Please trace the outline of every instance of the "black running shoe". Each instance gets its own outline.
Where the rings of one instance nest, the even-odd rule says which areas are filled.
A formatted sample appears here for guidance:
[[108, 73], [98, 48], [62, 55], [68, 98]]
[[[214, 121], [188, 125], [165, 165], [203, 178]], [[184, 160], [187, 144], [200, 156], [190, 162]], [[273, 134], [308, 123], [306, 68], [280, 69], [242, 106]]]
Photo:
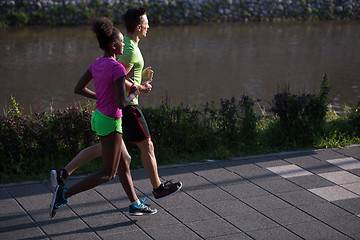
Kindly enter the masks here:
[[165, 183], [160, 185], [158, 188], [153, 190], [153, 193], [155, 200], [159, 201], [164, 199], [170, 196], [175, 194], [181, 189], [182, 185], [182, 183], [181, 182], [173, 183], [170, 181], [166, 181]]
[[64, 187], [68, 176], [68, 173], [63, 169], [59, 170], [51, 170], [50, 174], [51, 182], [51, 191], [54, 192], [57, 185]]
[[144, 204], [147, 200], [148, 198], [147, 195], [144, 199], [140, 199], [141, 204], [138, 206], [133, 205], [133, 204], [129, 206], [129, 214], [133, 216], [137, 216], [150, 215], [157, 213], [157, 209], [151, 209], [148, 205]]
[[50, 218], [52, 218], [55, 216], [57, 209], [58, 209], [69, 201], [66, 199], [65, 198], [65, 194], [67, 190], [67, 189], [64, 188], [58, 185], [55, 189], [55, 191], [53, 195], [53, 197], [50, 204]]

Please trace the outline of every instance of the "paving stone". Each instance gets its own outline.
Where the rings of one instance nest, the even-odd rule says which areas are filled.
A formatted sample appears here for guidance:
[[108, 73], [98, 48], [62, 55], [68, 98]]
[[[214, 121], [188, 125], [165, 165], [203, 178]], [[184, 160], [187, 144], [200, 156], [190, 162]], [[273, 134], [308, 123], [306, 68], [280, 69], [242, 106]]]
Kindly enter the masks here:
[[246, 165], [225, 166], [228, 169], [236, 173], [250, 181], [261, 180], [267, 180], [281, 177], [266, 169], [261, 167], [254, 164], [244, 164]]
[[17, 239], [51, 239], [45, 235], [38, 227], [32, 227], [30, 228], [21, 228], [14, 230], [4, 231], [0, 231], [0, 239], [6, 240]]
[[271, 162], [274, 161], [281, 160], [279, 156], [275, 155], [270, 155], [272, 156], [268, 156], [253, 158], [248, 160], [249, 163], [252, 163], [260, 166], [260, 164], [265, 163]]
[[335, 149], [335, 151], [341, 154], [343, 154], [350, 157], [357, 158], [359, 161], [360, 159], [360, 149], [359, 145], [355, 146], [355, 145], [351, 147], [346, 147], [342, 149], [340, 148]]
[[206, 204], [207, 207], [222, 217], [235, 216], [240, 216], [245, 215], [252, 214], [256, 213], [256, 210], [255, 210], [251, 207], [240, 201], [233, 201], [229, 200], [231, 201], [225, 201], [217, 202]]
[[[103, 237], [107, 235], [116, 233], [120, 233], [139, 230], [139, 227], [134, 223], [137, 221], [132, 221], [119, 212], [99, 212], [93, 215], [89, 216], [83, 217], [83, 221], [94, 231], [101, 237]], [[161, 224], [158, 225], [161, 226]]]
[[[12, 199], [10, 198], [12, 198], [9, 194], [5, 189], [6, 188], [0, 188], [0, 200]], [[1, 201], [0, 203], [1, 205]]]
[[218, 167], [217, 169], [203, 170], [198, 170], [194, 173], [201, 176], [216, 185], [220, 185], [224, 186], [227, 185], [240, 184], [247, 181], [242, 177], [237, 174], [234, 173], [229, 171], [224, 168], [220, 168]]
[[81, 238], [87, 236], [90, 240], [93, 236], [92, 232], [81, 219], [79, 219], [69, 207], [68, 205], [65, 205], [58, 210], [54, 219], [50, 219], [49, 214], [49, 205], [52, 195], [48, 187], [41, 184], [36, 184], [30, 188], [27, 186], [21, 186], [9, 189], [11, 195], [15, 196], [17, 200], [26, 211], [37, 223], [42, 229], [46, 235], [53, 239], [59, 238], [61, 236], [65, 236], [65, 238]]
[[275, 228], [274, 228], [262, 230], [250, 232], [247, 234], [251, 235], [254, 239], [259, 240], [267, 240], [271, 239], [282, 240], [287, 240], [291, 239], [292, 240], [303, 239], [288, 230], [282, 227], [277, 227]]
[[287, 225], [305, 222], [315, 221], [317, 219], [315, 219], [311, 216], [310, 215], [305, 213], [297, 208], [293, 207], [287, 207], [289, 208], [274, 209], [276, 210], [267, 211], [263, 213], [271, 219], [283, 226], [287, 226]]
[[247, 233], [253, 231], [272, 228], [279, 227], [279, 225], [269, 218], [257, 212], [252, 213], [244, 215], [236, 216], [231, 216], [224, 218], [226, 219], [237, 227], [242, 231]]
[[290, 205], [281, 199], [273, 195], [269, 194], [267, 195], [250, 198], [243, 199], [243, 201], [255, 209], [261, 212], [271, 211], [272, 210], [282, 208], [287, 208], [292, 206]]
[[331, 219], [337, 219], [344, 216], [348, 216], [352, 215], [348, 212], [342, 209], [331, 203], [328, 202], [303, 206], [299, 206], [300, 209], [309, 214], [323, 221]]
[[273, 179], [265, 181], [254, 181], [256, 184], [268, 191], [274, 193], [289, 192], [294, 191], [298, 191], [303, 190], [302, 188], [293, 183], [286, 179], [281, 179], [283, 178], [279, 179]]
[[[187, 174], [189, 173], [189, 169], [187, 169], [187, 166], [176, 167], [158, 166], [158, 173], [161, 178], [171, 180], [171, 179], [175, 182], [181, 181], [182, 182], [184, 180], [182, 176], [183, 174]], [[199, 164], [202, 165], [204, 164]]]
[[328, 224], [339, 231], [351, 237], [356, 238], [357, 235], [360, 235], [360, 218], [357, 216], [351, 215], [353, 216], [348, 216], [334, 219], [330, 219], [327, 221], [325, 222]]
[[113, 206], [110, 203], [107, 199], [105, 199], [98, 193], [93, 189], [84, 192], [82, 192], [69, 198], [69, 202], [68, 204], [72, 209], [76, 213], [81, 216], [96, 215], [100, 213], [104, 212], [115, 213], [119, 211]]
[[68, 239], [85, 240], [97, 240], [102, 239], [95, 234], [97, 233], [91, 232], [84, 232], [87, 230], [78, 230], [80, 231], [66, 233], [54, 234], [50, 236], [52, 238], [50, 239], [59, 240]]
[[270, 160], [262, 162], [256, 163], [256, 165], [261, 166], [259, 167], [266, 168], [280, 166], [287, 165], [288, 163], [286, 161], [278, 159], [274, 160]]
[[[150, 205], [152, 206], [157, 209], [157, 205], [168, 210], [175, 208], [181, 208], [194, 206], [199, 203], [198, 202], [198, 201], [182, 190], [181, 189], [178, 193], [163, 200], [158, 201], [154, 201], [154, 204]], [[150, 200], [149, 203], [151, 202]]]
[[217, 187], [214, 188], [200, 189], [199, 190], [187, 191], [187, 193], [196, 199], [200, 202], [205, 204], [215, 202], [229, 200], [234, 200], [236, 199], [225, 191]]
[[244, 233], [237, 233], [235, 234], [226, 235], [222, 236], [219, 236], [208, 238], [210, 240], [249, 240], [253, 239]]
[[179, 181], [181, 181], [183, 185], [182, 189], [185, 191], [198, 190], [196, 189], [206, 188], [210, 188], [215, 187], [215, 185], [202, 177], [190, 172], [186, 173], [179, 175]]
[[289, 158], [283, 159], [286, 161], [302, 168], [313, 173], [319, 174], [320, 173], [338, 171], [342, 169], [338, 167], [325, 161], [322, 161], [315, 158], [311, 156], [301, 156], [303, 157]]
[[229, 193], [237, 198], [242, 199], [254, 197], [258, 196], [267, 195], [268, 193], [267, 191], [262, 189], [256, 185], [252, 183], [248, 182], [250, 183], [246, 183], [237, 185], [232, 185], [224, 186], [223, 189]]
[[241, 231], [223, 219], [216, 217], [212, 218], [214, 219], [210, 219], [202, 221], [192, 222], [188, 224], [188, 227], [197, 233], [202, 237], [206, 239], [211, 237], [227, 235], [239, 233], [241, 233]]
[[192, 222], [205, 220], [210, 219], [214, 217], [214, 213], [206, 207], [200, 204], [201, 203], [196, 203], [195, 205], [175, 208], [167, 209], [169, 212], [182, 222], [184, 223], [188, 223]]
[[152, 239], [142, 230], [137, 230], [133, 231], [130, 231], [118, 233], [106, 235], [103, 236], [104, 239], [109, 240], [120, 240], [118, 239], [125, 240], [135, 240], [133, 239], [140, 240], [148, 240]]
[[359, 215], [360, 213], [360, 198], [351, 198], [353, 199], [348, 199], [331, 202], [334, 204], [354, 214], [355, 215]]
[[330, 187], [326, 187], [310, 189], [308, 190], [319, 196], [327, 200], [328, 201], [334, 201], [346, 199], [359, 197], [359, 196], [339, 186], [328, 186]]
[[[121, 185], [118, 181], [118, 180], [114, 181], [113, 179], [113, 181], [97, 186], [95, 189], [98, 194], [99, 199], [104, 198], [120, 209], [127, 209], [130, 204], [130, 201], [127, 196]], [[139, 191], [135, 188], [135, 191], [139, 199], [140, 198], [144, 198], [145, 196], [144, 194]], [[82, 195], [85, 196], [87, 195]]]
[[279, 175], [284, 178], [289, 178], [301, 176], [312, 175], [312, 173], [306, 170], [295, 165], [294, 165], [290, 164], [292, 165], [287, 165], [272, 167], [266, 168], [269, 170]]
[[8, 214], [10, 213], [1, 214], [0, 221], [1, 225], [0, 226], [0, 232], [12, 231], [16, 231], [18, 230], [34, 228], [38, 227], [38, 225], [24, 212], [20, 212], [18, 213], [14, 213]]
[[315, 153], [309, 155], [320, 160], [327, 161], [325, 160], [340, 158], [344, 158], [344, 155], [337, 152], [331, 149], [323, 149], [319, 150], [313, 152]]
[[[360, 149], [360, 145], [350, 152], [339, 149], [290, 154], [284, 153], [245, 160], [221, 161], [191, 167], [192, 173], [188, 165], [159, 169], [161, 178], [179, 180], [184, 183], [183, 189], [176, 195], [156, 203], [150, 198], [147, 202], [158, 209], [158, 213], [150, 216], [135, 217], [128, 214], [129, 201], [117, 177], [108, 183], [72, 197], [69, 203], [59, 209], [54, 219], [50, 219], [48, 206], [52, 196], [48, 183], [28, 183], [0, 185], [0, 239], [80, 239], [161, 239], [170, 236], [170, 239], [282, 239], [359, 239], [360, 199], [358, 186], [360, 175], [360, 169], [356, 168], [359, 155], [353, 156]], [[320, 189], [326, 187], [338, 187], [353, 194], [358, 197], [330, 202], [306, 189]], [[316, 174], [288, 178], [284, 178], [264, 167], [277, 167], [285, 162]], [[132, 171], [136, 193], [141, 198], [149, 193], [151, 197], [152, 186], [144, 169]], [[71, 177], [67, 184], [70, 186], [81, 179]], [[329, 194], [338, 197], [340, 194], [330, 188]], [[344, 169], [332, 164], [341, 164]], [[335, 180], [331, 182], [327, 179]]]
[[343, 158], [327, 160], [327, 162], [328, 162], [337, 166], [341, 168], [346, 170], [355, 169], [360, 169], [360, 161], [351, 157], [349, 158]]
[[144, 216], [128, 216], [132, 221], [136, 223], [136, 225], [140, 227], [141, 228], [152, 228], [161, 227], [167, 225], [171, 225], [180, 223], [178, 219], [174, 218], [169, 212], [161, 208], [157, 208], [158, 212], [156, 214]]
[[345, 184], [341, 185], [342, 187], [347, 189], [356, 194], [359, 195], [360, 198], [360, 183], [358, 182], [356, 183]]
[[343, 184], [359, 182], [360, 184], [360, 177], [357, 176], [346, 171], [340, 171], [336, 172], [324, 173], [318, 175], [328, 180], [340, 185]]
[[161, 240], [166, 240], [170, 239], [175, 236], [177, 237], [175, 239], [183, 240], [200, 239], [199, 235], [198, 235], [187, 227], [182, 224], [174, 224], [172, 225], [167, 225], [160, 227], [162, 228], [155, 227], [157, 228], [145, 228], [144, 231], [148, 234], [154, 239]]
[[306, 189], [317, 188], [322, 187], [333, 186], [336, 184], [323, 178], [317, 175], [309, 175], [307, 176], [294, 177], [289, 179], [288, 180], [301, 187]]
[[337, 240], [350, 239], [350, 238], [341, 233], [334, 229], [328, 226], [323, 223], [318, 221], [313, 221], [315, 222], [310, 222], [300, 223], [286, 226], [292, 231], [301, 237], [305, 239], [335, 239]]
[[360, 177], [360, 169], [352, 169], [347, 171], [349, 172], [359, 177]]
[[326, 200], [306, 190], [304, 190], [300, 191], [290, 192], [275, 194], [279, 197], [285, 201], [295, 206], [299, 206], [313, 204], [317, 203], [326, 202]]
[[[221, 163], [215, 162], [217, 163], [209, 163], [199, 164], [189, 165], [185, 167], [186, 170], [192, 172], [196, 173], [197, 175], [200, 172], [210, 172], [214, 170], [218, 170], [222, 168], [222, 163]], [[226, 162], [228, 162], [227, 160]]]
[[17, 203], [15, 199], [11, 198], [7, 199], [4, 199], [0, 201], [0, 205], [1, 213], [0, 219], [1, 219], [6, 216], [19, 216], [26, 215], [26, 213], [22, 207]]
[[[73, 239], [86, 238], [93, 239], [95, 233], [90, 229], [89, 229], [87, 225], [78, 218], [72, 219], [74, 218], [64, 217], [64, 212], [63, 211], [61, 215], [58, 212], [54, 219], [48, 220], [48, 222], [42, 222], [39, 224], [42, 228], [46, 235], [53, 239]], [[56, 216], [59, 214], [61, 216]]]

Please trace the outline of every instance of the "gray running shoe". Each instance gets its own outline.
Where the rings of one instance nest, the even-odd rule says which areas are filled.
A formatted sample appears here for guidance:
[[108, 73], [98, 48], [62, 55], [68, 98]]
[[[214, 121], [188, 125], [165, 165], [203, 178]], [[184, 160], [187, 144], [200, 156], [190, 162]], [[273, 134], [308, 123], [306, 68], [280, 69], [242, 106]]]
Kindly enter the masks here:
[[66, 197], [64, 196], [67, 190], [68, 189], [63, 188], [63, 187], [58, 185], [56, 188], [54, 194], [53, 192], [53, 197], [50, 204], [50, 218], [52, 218], [55, 216], [57, 209], [58, 209], [65, 204], [68, 203], [68, 200], [64, 198]]
[[140, 199], [141, 204], [138, 206], [133, 205], [133, 204], [129, 206], [129, 214], [133, 216], [137, 216], [150, 215], [157, 213], [157, 209], [151, 209], [148, 205], [144, 204], [147, 200], [148, 198], [147, 195], [144, 199]]

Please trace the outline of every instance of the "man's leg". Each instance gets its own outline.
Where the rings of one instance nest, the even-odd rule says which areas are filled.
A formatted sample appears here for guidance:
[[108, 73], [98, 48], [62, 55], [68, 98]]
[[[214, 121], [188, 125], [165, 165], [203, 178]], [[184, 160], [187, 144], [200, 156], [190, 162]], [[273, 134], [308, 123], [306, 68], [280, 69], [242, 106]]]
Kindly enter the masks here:
[[162, 184], [159, 177], [153, 142], [151, 140], [149, 131], [147, 123], [141, 110], [137, 105], [132, 105], [134, 106], [129, 106], [123, 109], [123, 127], [126, 133], [129, 137], [131, 142], [137, 145], [141, 152], [141, 157], [144, 168], [148, 175], [153, 188], [153, 193], [156, 200], [164, 199], [166, 197], [174, 194], [180, 190], [182, 186], [181, 182], [174, 183], [174, 184], [168, 181]]
[[154, 146], [150, 138], [147, 138], [142, 141], [137, 143], [136, 144], [141, 152], [141, 157], [144, 168], [148, 175], [150, 179], [153, 189], [157, 189], [161, 184], [158, 174], [157, 164], [155, 155], [154, 150]]
[[171, 181], [168, 181], [163, 184], [161, 182], [158, 175], [158, 171], [157, 164], [154, 151], [154, 147], [152, 142], [150, 138], [146, 138], [146, 139], [140, 142], [136, 143], [141, 151], [141, 157], [143, 165], [146, 171], [149, 176], [151, 183], [153, 187], [153, 194], [156, 200], [160, 200], [164, 199], [169, 196], [176, 194], [180, 190], [182, 186], [181, 182], [172, 183]]

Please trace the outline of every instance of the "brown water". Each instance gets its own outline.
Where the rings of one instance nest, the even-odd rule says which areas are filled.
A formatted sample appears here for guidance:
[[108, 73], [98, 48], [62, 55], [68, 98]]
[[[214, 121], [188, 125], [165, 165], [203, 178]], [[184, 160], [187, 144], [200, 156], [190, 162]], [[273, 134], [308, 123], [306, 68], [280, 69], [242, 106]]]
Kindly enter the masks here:
[[[278, 88], [288, 84], [293, 92], [301, 93], [305, 90], [310, 93], [318, 90], [324, 73], [326, 72], [331, 86], [330, 99], [336, 104], [346, 104], [355, 105], [360, 99], [360, 22], [322, 22], [318, 23], [256, 23], [208, 24], [204, 25], [171, 27], [151, 26], [147, 38], [140, 41], [140, 46], [147, 66], [152, 66], [155, 72], [152, 92], [141, 97], [141, 105], [157, 105], [168, 95], [171, 104], [182, 103], [192, 105], [214, 101], [218, 102], [220, 98], [240, 97], [244, 92], [252, 97], [267, 101], [271, 101]], [[73, 93], [73, 88], [92, 60], [102, 54], [88, 26], [54, 28], [50, 27], [32, 27], [0, 30], [0, 108], [9, 105], [11, 95], [15, 96], [18, 101], [24, 104], [26, 109], [31, 105], [42, 103], [47, 108], [52, 98], [56, 107], [64, 107], [76, 100], [83, 99]], [[123, 32], [124, 26], [118, 26]]]

